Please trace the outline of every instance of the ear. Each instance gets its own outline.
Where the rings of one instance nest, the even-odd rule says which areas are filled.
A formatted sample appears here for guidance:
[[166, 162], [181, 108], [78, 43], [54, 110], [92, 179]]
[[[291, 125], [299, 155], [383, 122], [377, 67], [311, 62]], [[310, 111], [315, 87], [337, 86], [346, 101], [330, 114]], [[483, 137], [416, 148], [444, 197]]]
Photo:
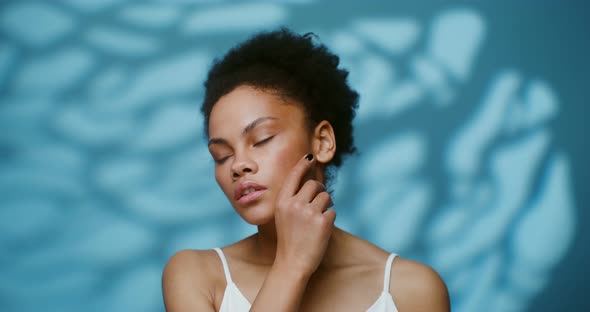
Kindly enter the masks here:
[[314, 129], [312, 145], [314, 155], [319, 163], [326, 164], [332, 160], [335, 154], [336, 150], [336, 142], [333, 128], [329, 122], [323, 119]]

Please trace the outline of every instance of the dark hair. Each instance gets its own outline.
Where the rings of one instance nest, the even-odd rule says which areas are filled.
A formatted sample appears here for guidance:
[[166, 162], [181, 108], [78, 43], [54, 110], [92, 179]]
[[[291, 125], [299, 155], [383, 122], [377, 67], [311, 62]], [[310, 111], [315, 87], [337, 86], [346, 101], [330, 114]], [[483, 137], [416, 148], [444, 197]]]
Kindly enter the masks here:
[[351, 89], [347, 83], [348, 70], [338, 69], [339, 57], [333, 54], [322, 44], [317, 45], [312, 41], [314, 34], [297, 35], [284, 27], [276, 31], [259, 33], [233, 48], [221, 59], [215, 60], [204, 83], [205, 95], [201, 110], [204, 116], [205, 132], [209, 137], [209, 118], [213, 107], [220, 98], [243, 84], [264, 90], [272, 91], [301, 103], [308, 118], [311, 129], [321, 121], [327, 120], [334, 129], [337, 149], [333, 159], [327, 166], [339, 167], [345, 155], [356, 152], [353, 141], [353, 127], [352, 123], [358, 103], [358, 93]]

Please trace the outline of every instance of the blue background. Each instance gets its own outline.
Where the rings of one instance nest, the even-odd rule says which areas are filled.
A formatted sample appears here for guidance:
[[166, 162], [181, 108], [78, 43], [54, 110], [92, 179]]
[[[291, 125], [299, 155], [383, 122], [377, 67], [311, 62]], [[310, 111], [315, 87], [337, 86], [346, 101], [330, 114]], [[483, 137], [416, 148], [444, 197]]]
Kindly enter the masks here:
[[255, 231], [235, 214], [214, 182], [212, 164], [205, 145], [199, 108], [203, 93], [202, 83], [212, 59], [255, 32], [286, 25], [301, 33], [312, 31], [341, 58], [342, 65], [350, 71], [350, 84], [361, 93], [360, 108], [355, 121], [355, 138], [361, 154], [346, 161], [333, 188], [339, 226], [404, 257], [425, 262], [438, 270], [448, 284], [454, 311], [585, 311], [589, 309], [587, 255], [589, 250], [588, 211], [589, 197], [584, 184], [588, 179], [587, 98], [590, 46], [587, 7], [581, 2], [462, 1], [394, 2], [370, 1], [354, 2], [290, 1], [275, 2], [171, 1], [2, 1], [0, 9], [0, 311], [163, 311], [160, 286], [161, 269], [173, 252], [186, 248], [210, 248], [234, 242]]

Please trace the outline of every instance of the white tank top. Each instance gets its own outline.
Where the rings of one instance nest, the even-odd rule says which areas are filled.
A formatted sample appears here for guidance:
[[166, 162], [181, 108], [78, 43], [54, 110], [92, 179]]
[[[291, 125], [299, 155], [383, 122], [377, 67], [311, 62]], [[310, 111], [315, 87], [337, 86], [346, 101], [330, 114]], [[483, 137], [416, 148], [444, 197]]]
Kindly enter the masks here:
[[[227, 284], [223, 297], [219, 312], [247, 312], [251, 308], [251, 304], [234, 283], [231, 277], [227, 261], [221, 249], [219, 248], [213, 248], [218, 254], [222, 262]], [[390, 277], [392, 263], [397, 254], [391, 253], [388, 258], [385, 266], [383, 290], [379, 297], [367, 311], [368, 312], [398, 312], [392, 297], [389, 291]]]

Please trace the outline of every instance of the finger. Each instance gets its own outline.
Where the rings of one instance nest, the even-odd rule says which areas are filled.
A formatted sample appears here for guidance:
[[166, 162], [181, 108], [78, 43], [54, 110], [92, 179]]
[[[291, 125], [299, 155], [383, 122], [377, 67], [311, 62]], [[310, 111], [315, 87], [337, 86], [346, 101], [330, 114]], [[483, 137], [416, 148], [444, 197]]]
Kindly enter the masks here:
[[334, 224], [334, 222], [336, 218], [336, 214], [335, 210], [331, 209], [328, 209], [323, 213], [324, 219], [325, 217], [330, 224]]
[[305, 174], [311, 167], [315, 160], [312, 154], [308, 154], [300, 160], [291, 170], [285, 179], [281, 191], [281, 196], [291, 197], [297, 193], [300, 184], [302, 179]]
[[326, 192], [319, 192], [321, 193], [317, 194], [310, 204], [312, 207], [322, 213], [326, 211], [326, 210], [334, 205], [332, 200], [330, 194]]
[[326, 188], [323, 184], [315, 180], [307, 180], [303, 185], [296, 195], [298, 199], [306, 203], [310, 203], [320, 192], [325, 192]]

